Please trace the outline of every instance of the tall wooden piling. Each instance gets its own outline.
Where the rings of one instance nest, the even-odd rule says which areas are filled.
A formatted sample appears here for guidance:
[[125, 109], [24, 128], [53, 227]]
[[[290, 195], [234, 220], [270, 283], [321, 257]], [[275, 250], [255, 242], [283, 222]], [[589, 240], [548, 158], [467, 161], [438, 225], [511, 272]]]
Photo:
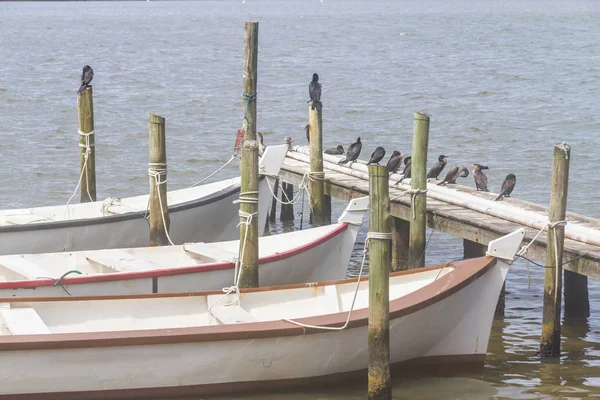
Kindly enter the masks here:
[[80, 186], [81, 190], [80, 203], [96, 201], [96, 185], [95, 162], [95, 141], [94, 122], [93, 99], [93, 91], [91, 85], [78, 93], [77, 98], [78, 122], [79, 135], [80, 157], [80, 173], [81, 179]]
[[410, 232], [410, 222], [399, 218], [392, 218], [392, 248], [391, 265], [392, 271], [406, 270], [408, 263], [409, 244]]
[[258, 22], [246, 22], [244, 32], [243, 92], [244, 104], [244, 138], [241, 148], [241, 182], [240, 205], [240, 253], [241, 267], [238, 285], [241, 288], [257, 287], [259, 283], [258, 258], [258, 237], [258, 143], [256, 139], [256, 102], [257, 80], [258, 36]]
[[369, 235], [376, 234], [383, 234], [389, 238], [369, 238], [369, 311], [368, 334], [369, 359], [368, 372], [368, 400], [386, 400], [391, 399], [391, 384], [389, 363], [390, 359], [389, 348], [389, 276], [391, 264], [391, 253], [390, 248], [391, 226], [389, 190], [389, 175], [386, 166], [368, 165], [370, 197], [369, 216]]
[[150, 246], [160, 246], [169, 244], [168, 232], [170, 224], [168, 212], [167, 195], [167, 162], [166, 151], [165, 122], [164, 118], [150, 113], [149, 122], [149, 157], [150, 161], [148, 170], [150, 190], [149, 208], [150, 242]]
[[411, 158], [411, 181], [412, 201], [410, 227], [409, 254], [408, 266], [410, 269], [423, 267], [425, 262], [426, 230], [427, 226], [426, 215], [426, 193], [427, 185], [426, 176], [429, 129], [430, 118], [426, 115], [415, 111], [414, 116], [414, 127], [413, 142]]
[[554, 144], [554, 150], [551, 189], [549, 215], [549, 222], [555, 225], [548, 228], [548, 238], [546, 250], [546, 265], [545, 274], [542, 331], [540, 349], [540, 357], [560, 357], [561, 315], [561, 302], [562, 268], [564, 237], [564, 225], [560, 222], [565, 220], [567, 204], [569, 167], [570, 161], [570, 145], [564, 144]]
[[308, 106], [309, 113], [310, 154], [310, 166], [311, 178], [309, 183], [310, 195], [311, 222], [314, 227], [326, 225], [331, 223], [331, 215], [327, 216], [324, 203], [323, 159], [322, 140], [322, 107], [316, 107], [312, 108], [312, 102]]

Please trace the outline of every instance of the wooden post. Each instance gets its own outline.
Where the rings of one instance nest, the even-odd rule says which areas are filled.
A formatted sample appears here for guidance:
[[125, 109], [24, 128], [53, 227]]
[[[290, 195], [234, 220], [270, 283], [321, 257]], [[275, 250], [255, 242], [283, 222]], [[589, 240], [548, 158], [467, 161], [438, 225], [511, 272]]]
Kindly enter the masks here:
[[322, 107], [316, 107], [312, 110], [312, 102], [308, 106], [309, 111], [310, 139], [310, 166], [311, 178], [309, 183], [310, 191], [311, 224], [315, 227], [326, 225], [331, 223], [331, 215], [328, 220], [325, 214], [324, 197], [324, 186], [322, 138]]
[[96, 201], [96, 185], [95, 162], [95, 142], [93, 102], [93, 93], [91, 85], [78, 93], [77, 102], [79, 135], [80, 159], [80, 171], [81, 181], [80, 186], [81, 190], [80, 203]]
[[[476, 242], [465, 239], [463, 239], [463, 258], [465, 259], [482, 257], [485, 256], [487, 250], [487, 246]], [[499, 296], [495, 312], [495, 316], [504, 316], [505, 306], [505, 285], [504, 283], [501, 292]]]
[[[564, 225], [558, 224], [554, 228], [549, 227], [546, 255], [546, 263], [544, 289], [543, 316], [540, 350], [540, 357], [560, 357], [561, 315], [561, 301], [562, 267], [564, 239]], [[550, 224], [565, 220], [567, 203], [569, 166], [570, 160], [570, 146], [563, 144], [554, 144], [553, 168], [552, 175], [549, 215]]]
[[590, 316], [589, 296], [588, 287], [588, 277], [565, 269], [564, 274], [564, 304], [565, 320], [580, 320]]
[[165, 118], [150, 113], [149, 122], [149, 175], [150, 193], [149, 210], [150, 216], [149, 220], [150, 230], [150, 246], [160, 246], [169, 244], [168, 231], [170, 225], [170, 221], [168, 213], [167, 194], [167, 165], [165, 131]]
[[257, 79], [258, 35], [258, 22], [251, 22], [245, 22], [244, 39], [243, 88], [245, 118], [244, 123], [244, 138], [241, 148], [241, 168], [240, 219], [240, 247], [241, 269], [238, 284], [240, 288], [258, 287], [259, 283], [258, 258], [258, 167], [258, 143], [256, 139], [256, 101]]
[[390, 246], [391, 230], [389, 190], [389, 175], [386, 166], [368, 165], [370, 197], [369, 220], [369, 234], [376, 233], [381, 233], [390, 235], [388, 239], [369, 238], [369, 301], [368, 340], [369, 354], [368, 377], [368, 400], [386, 400], [391, 399], [391, 391], [389, 341], [389, 276], [391, 264]]
[[271, 222], [275, 222], [276, 218], [277, 203], [277, 199], [279, 186], [279, 179], [276, 179], [273, 190], [274, 197], [273, 197], [271, 206], [270, 210], [269, 221]]
[[282, 183], [282, 194], [281, 199], [284, 204], [281, 204], [280, 213], [280, 221], [294, 221], [294, 215], [293, 204], [285, 204], [285, 202], [292, 201], [294, 194], [294, 188], [293, 184], [289, 183]]
[[391, 260], [392, 271], [398, 271], [407, 269], [409, 248], [410, 226], [410, 222], [397, 218], [392, 217], [392, 253]]
[[[414, 116], [414, 127], [413, 142], [411, 158], [411, 190], [415, 191], [418, 190], [423, 191], [427, 189], [426, 175], [429, 128], [429, 116], [415, 111]], [[412, 201], [410, 227], [409, 254], [408, 266], [410, 269], [423, 267], [425, 262], [426, 230], [427, 226], [426, 215], [426, 192], [412, 194]]]

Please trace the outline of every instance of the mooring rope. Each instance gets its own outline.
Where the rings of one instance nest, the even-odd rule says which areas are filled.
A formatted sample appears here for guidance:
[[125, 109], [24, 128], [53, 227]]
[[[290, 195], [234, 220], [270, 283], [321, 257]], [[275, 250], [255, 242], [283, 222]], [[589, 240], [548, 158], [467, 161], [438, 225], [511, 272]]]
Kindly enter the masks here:
[[79, 143], [79, 147], [86, 148], [82, 155], [84, 159], [84, 163], [82, 167], [78, 182], [75, 189], [73, 193], [66, 203], [66, 209], [70, 219], [70, 211], [68, 208], [69, 202], [73, 199], [77, 192], [81, 184], [84, 173], [86, 178], [86, 190], [90, 201], [94, 201], [93, 200], [89, 191], [89, 183], [87, 171], [87, 164], [89, 157], [91, 153], [91, 147], [94, 147], [96, 145], [90, 143], [90, 136], [95, 135], [95, 130], [85, 133], [80, 130], [78, 130], [79, 135], [85, 137], [85, 144]]
[[[168, 231], [165, 216], [164, 214], [165, 210], [163, 205], [162, 198], [160, 192], [160, 185], [167, 183], [167, 163], [149, 163], [148, 174], [150, 177], [154, 178], [156, 187], [157, 194], [159, 201], [161, 216], [162, 221], [166, 237], [171, 245], [173, 246], [175, 245], [171, 239]], [[165, 176], [164, 180], [160, 179]], [[150, 202], [150, 196], [149, 198], [149, 204]], [[149, 207], [146, 208], [149, 209]]]
[[301, 327], [335, 331], [339, 331], [345, 329], [349, 324], [359, 289], [368, 250], [368, 242], [373, 239], [380, 240], [392, 240], [392, 233], [374, 232], [369, 232], [368, 231], [363, 250], [363, 256], [361, 265], [357, 279], [356, 287], [350, 309], [348, 313], [346, 321], [343, 326], [337, 327], [331, 327], [312, 325], [305, 324], [291, 319], [284, 319], [282, 320]]

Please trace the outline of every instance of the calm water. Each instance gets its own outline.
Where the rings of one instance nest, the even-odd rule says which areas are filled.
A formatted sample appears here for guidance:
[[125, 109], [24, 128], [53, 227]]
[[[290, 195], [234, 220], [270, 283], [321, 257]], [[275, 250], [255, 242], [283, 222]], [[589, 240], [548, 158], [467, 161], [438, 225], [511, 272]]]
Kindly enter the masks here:
[[[568, 209], [600, 218], [599, 175], [585, 172], [599, 170], [600, 92], [600, 3], [591, 1], [385, 1], [235, 1], [155, 2], [0, 3], [0, 205], [5, 208], [66, 203], [78, 179], [76, 89], [83, 64], [93, 65], [97, 146], [98, 198], [147, 193], [147, 119], [150, 112], [166, 117], [170, 189], [181, 188], [195, 182], [229, 158], [242, 117], [241, 90], [244, 19], [260, 20], [258, 123], [267, 143], [280, 143], [287, 134], [303, 144], [308, 80], [316, 70], [323, 84], [325, 146], [351, 143], [359, 134], [364, 142], [363, 159], [378, 145], [410, 152], [413, 111], [423, 111], [431, 115], [430, 162], [440, 153], [448, 155], [452, 164], [486, 163], [489, 167], [490, 188], [497, 190], [507, 172], [519, 176], [514, 196], [542, 203], [548, 203], [552, 143], [565, 140], [573, 146]], [[395, 399], [580, 398], [600, 396], [600, 288], [597, 282], [590, 282], [592, 314], [588, 321], [563, 326], [564, 353], [559, 361], [541, 363], [536, 357], [540, 332], [543, 273], [535, 268], [529, 285], [525, 265], [517, 262], [509, 274], [506, 317], [495, 321], [484, 375], [398, 382], [394, 390]], [[461, 241], [435, 231], [427, 251], [428, 264], [461, 257]], [[314, 393], [302, 392], [254, 397], [276, 399], [363, 399], [364, 391], [341, 389]], [[219, 177], [237, 174], [234, 165]], [[275, 224], [274, 233], [285, 228]], [[344, 205], [336, 202], [337, 214]]]

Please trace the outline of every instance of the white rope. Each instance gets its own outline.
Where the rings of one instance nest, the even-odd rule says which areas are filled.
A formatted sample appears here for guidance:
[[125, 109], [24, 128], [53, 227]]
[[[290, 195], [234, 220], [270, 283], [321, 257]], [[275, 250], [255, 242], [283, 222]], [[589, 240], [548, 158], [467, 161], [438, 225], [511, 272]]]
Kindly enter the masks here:
[[346, 321], [343, 326], [337, 327], [331, 327], [312, 325], [305, 324], [289, 319], [284, 319], [282, 320], [302, 327], [318, 329], [335, 331], [339, 331], [345, 329], [348, 325], [351, 319], [352, 314], [359, 289], [363, 271], [367, 253], [368, 253], [368, 244], [369, 240], [375, 239], [380, 240], [392, 240], [392, 233], [368, 232], [363, 251], [363, 256], [361, 265], [353, 298], [350, 309], [348, 313]]
[[108, 198], [104, 200], [101, 204], [101, 211], [103, 216], [106, 216], [110, 214], [116, 214], [109, 210], [109, 208], [113, 205], [122, 205], [121, 202], [121, 198], [117, 198], [109, 197]]
[[85, 137], [85, 144], [79, 143], [79, 147], [86, 149], [82, 154], [84, 158], [84, 163], [82, 167], [79, 179], [75, 189], [73, 193], [68, 200], [66, 204], [66, 210], [70, 219], [70, 211], [68, 207], [70, 202], [76, 194], [81, 184], [83, 178], [84, 172], [86, 177], [86, 189], [88, 196], [91, 202], [93, 200], [91, 195], [89, 191], [89, 184], [87, 170], [87, 164], [89, 157], [91, 153], [91, 147], [95, 146], [95, 144], [90, 144], [90, 136], [95, 134], [95, 130], [90, 131], [92, 132], [85, 133], [80, 130], [78, 130], [79, 135]]
[[190, 186], [190, 187], [194, 187], [204, 182], [216, 174], [231, 163], [236, 157], [236, 154], [233, 154], [229, 160], [215, 171], [206, 177]]
[[407, 194], [411, 195], [411, 207], [413, 218], [414, 219], [416, 218], [415, 207], [415, 203], [414, 199], [417, 194], [422, 194], [427, 193], [427, 189], [414, 189], [410, 188], [404, 191], [399, 195], [390, 200], [394, 201], [398, 199]]
[[[161, 217], [166, 237], [171, 245], [175, 245], [171, 239], [169, 235], [165, 218], [164, 213], [165, 211], [162, 200], [159, 186], [167, 183], [166, 174], [167, 176], [167, 163], [149, 163], [148, 175], [155, 180], [156, 189], [159, 201]], [[163, 175], [165, 178], [164, 180], [160, 180]], [[150, 203], [150, 197], [149, 200]]]

